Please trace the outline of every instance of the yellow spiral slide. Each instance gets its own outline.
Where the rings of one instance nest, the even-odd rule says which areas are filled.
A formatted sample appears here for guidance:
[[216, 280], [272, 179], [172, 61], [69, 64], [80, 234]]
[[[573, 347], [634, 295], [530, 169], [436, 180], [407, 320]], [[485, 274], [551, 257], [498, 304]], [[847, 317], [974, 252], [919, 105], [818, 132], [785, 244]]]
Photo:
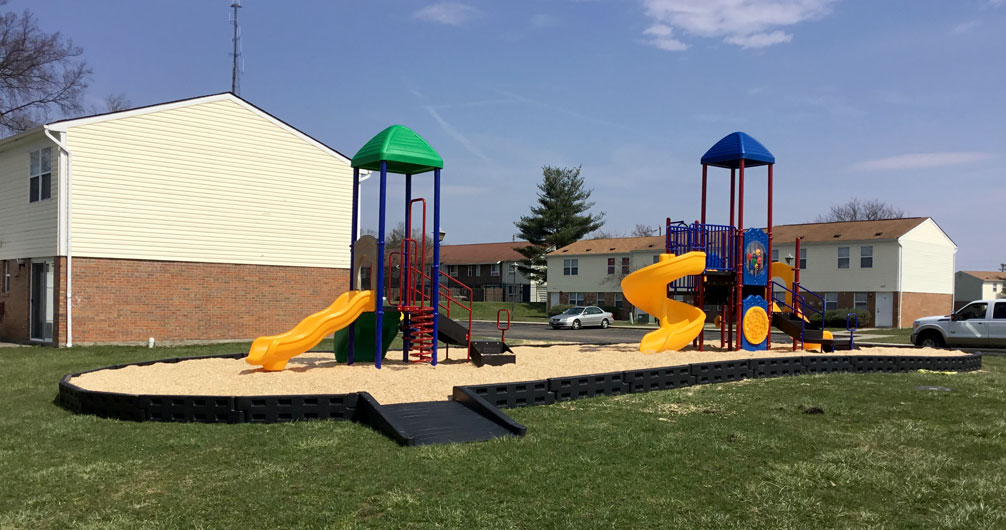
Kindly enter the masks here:
[[655, 353], [668, 350], [676, 351], [684, 347], [694, 340], [702, 331], [706, 316], [700, 308], [681, 302], [669, 299], [667, 295], [667, 284], [686, 275], [702, 274], [705, 270], [706, 256], [704, 252], [690, 252], [682, 255], [664, 254], [660, 255], [660, 261], [630, 274], [622, 280], [621, 286], [625, 300], [660, 320], [660, 328], [645, 335], [640, 343], [639, 350], [644, 353]]
[[374, 291], [364, 290], [362, 291], [349, 291], [341, 295], [326, 309], [308, 316], [290, 331], [277, 335], [258, 337], [253, 343], [245, 360], [249, 364], [262, 366], [265, 371], [281, 371], [291, 358], [306, 352], [318, 344], [326, 336], [347, 326], [356, 320], [363, 312], [374, 309]]

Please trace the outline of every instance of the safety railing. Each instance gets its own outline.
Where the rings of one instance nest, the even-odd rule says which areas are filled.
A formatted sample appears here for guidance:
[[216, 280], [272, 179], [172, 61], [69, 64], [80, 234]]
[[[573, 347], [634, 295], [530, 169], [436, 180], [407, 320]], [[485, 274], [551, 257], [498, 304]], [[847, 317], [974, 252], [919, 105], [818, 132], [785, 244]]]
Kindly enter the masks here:
[[705, 224], [697, 222], [690, 224], [679, 222], [671, 222], [666, 225], [665, 248], [667, 253], [678, 255], [693, 251], [703, 251], [706, 255], [706, 268], [710, 270], [719, 270], [728, 271], [735, 270], [736, 240], [737, 236], [735, 227], [724, 225]]

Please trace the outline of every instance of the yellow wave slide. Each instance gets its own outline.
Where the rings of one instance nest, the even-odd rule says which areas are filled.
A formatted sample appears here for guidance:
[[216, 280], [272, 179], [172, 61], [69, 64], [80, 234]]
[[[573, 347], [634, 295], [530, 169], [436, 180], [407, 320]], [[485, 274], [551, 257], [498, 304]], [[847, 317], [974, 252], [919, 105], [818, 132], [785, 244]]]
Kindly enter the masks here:
[[654, 353], [670, 350], [674, 351], [679, 350], [694, 340], [702, 331], [706, 316], [700, 308], [667, 298], [667, 284], [683, 276], [701, 274], [705, 269], [706, 256], [704, 252], [690, 252], [682, 255], [662, 254], [659, 262], [629, 274], [620, 282], [625, 300], [660, 320], [660, 328], [645, 335], [640, 343], [639, 350], [644, 353]]
[[353, 322], [364, 312], [374, 309], [374, 295], [372, 290], [363, 291], [350, 291], [342, 294], [326, 309], [308, 316], [290, 331], [277, 335], [258, 337], [253, 343], [245, 360], [249, 364], [262, 366], [265, 371], [281, 371], [291, 358], [306, 352], [318, 344], [326, 336], [347, 326]]

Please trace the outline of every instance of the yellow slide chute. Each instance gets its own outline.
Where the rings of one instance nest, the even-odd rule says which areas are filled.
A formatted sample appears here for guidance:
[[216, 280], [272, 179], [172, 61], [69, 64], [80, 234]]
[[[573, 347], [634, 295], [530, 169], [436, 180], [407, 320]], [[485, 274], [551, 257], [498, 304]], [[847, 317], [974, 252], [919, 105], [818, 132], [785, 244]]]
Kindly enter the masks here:
[[362, 291], [350, 291], [342, 294], [326, 309], [308, 316], [288, 332], [276, 335], [259, 337], [253, 343], [245, 360], [249, 364], [262, 366], [265, 371], [278, 371], [283, 369], [290, 358], [306, 352], [318, 344], [326, 336], [347, 326], [353, 322], [364, 312], [374, 310], [374, 292], [369, 290]]
[[639, 350], [644, 353], [653, 353], [670, 350], [674, 351], [679, 350], [694, 340], [702, 331], [706, 317], [704, 311], [697, 307], [667, 298], [667, 284], [684, 276], [701, 274], [705, 271], [706, 257], [705, 252], [690, 252], [682, 255], [662, 254], [658, 263], [645, 267], [626, 276], [621, 282], [622, 293], [627, 301], [660, 320], [660, 327], [655, 331], [646, 334], [640, 342]]

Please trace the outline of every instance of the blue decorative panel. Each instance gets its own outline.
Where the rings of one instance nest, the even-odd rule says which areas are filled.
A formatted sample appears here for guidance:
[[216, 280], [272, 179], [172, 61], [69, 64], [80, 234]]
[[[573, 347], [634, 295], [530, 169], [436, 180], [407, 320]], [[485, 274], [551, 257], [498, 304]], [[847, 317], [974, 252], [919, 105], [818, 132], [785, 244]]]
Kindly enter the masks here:
[[767, 254], [768, 238], [767, 234], [760, 229], [752, 228], [744, 231], [743, 257], [743, 279], [744, 285], [766, 286], [768, 281], [768, 273], [770, 258]]
[[742, 349], [749, 351], [758, 351], [767, 349], [767, 341], [771, 328], [771, 321], [768, 315], [768, 304], [762, 296], [750, 295], [742, 300], [742, 316], [741, 327], [738, 334], [740, 335]]

